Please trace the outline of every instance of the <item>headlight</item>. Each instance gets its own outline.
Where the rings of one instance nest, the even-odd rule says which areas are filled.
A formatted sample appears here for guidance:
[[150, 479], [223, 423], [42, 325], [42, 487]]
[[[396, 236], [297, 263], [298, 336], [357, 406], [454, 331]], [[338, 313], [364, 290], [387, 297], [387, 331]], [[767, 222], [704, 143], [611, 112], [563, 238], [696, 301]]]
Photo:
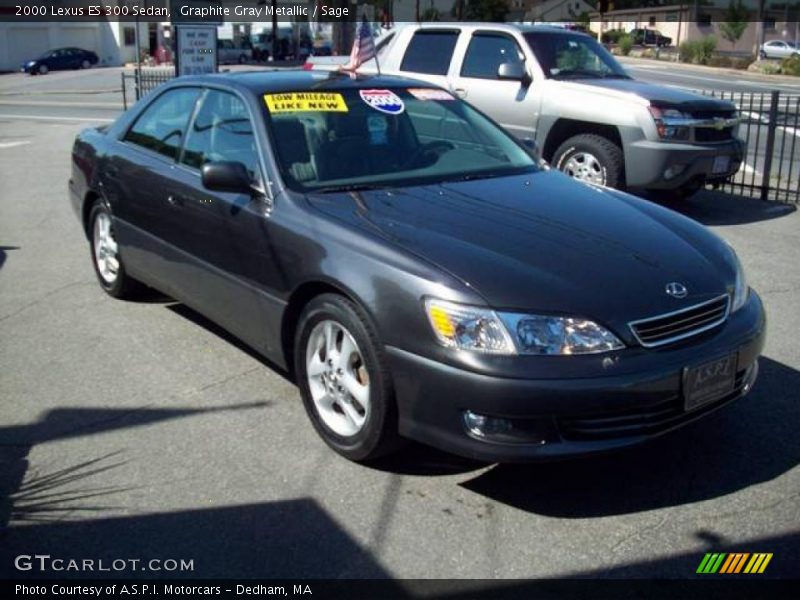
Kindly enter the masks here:
[[731, 312], [734, 312], [744, 306], [749, 296], [749, 288], [743, 268], [739, 259], [734, 250], [731, 247], [736, 269], [735, 282], [731, 307]]
[[592, 321], [584, 319], [554, 316], [501, 313], [501, 318], [510, 330], [517, 343], [519, 352], [525, 354], [554, 355], [568, 355], [601, 353], [625, 347], [616, 336], [603, 327]]
[[508, 332], [494, 311], [488, 309], [469, 306], [428, 298], [425, 302], [426, 313], [436, 336], [439, 342], [448, 347], [494, 354], [516, 354], [516, 350]]
[[593, 321], [578, 318], [510, 313], [498, 313], [489, 309], [467, 306], [434, 299], [427, 299], [425, 303], [427, 315], [438, 340], [445, 346], [462, 349], [498, 354], [568, 355], [600, 353], [625, 347], [616, 336]]
[[675, 109], [664, 109], [650, 105], [649, 110], [654, 120], [659, 137], [663, 139], [676, 140], [689, 140], [689, 125], [693, 116]]

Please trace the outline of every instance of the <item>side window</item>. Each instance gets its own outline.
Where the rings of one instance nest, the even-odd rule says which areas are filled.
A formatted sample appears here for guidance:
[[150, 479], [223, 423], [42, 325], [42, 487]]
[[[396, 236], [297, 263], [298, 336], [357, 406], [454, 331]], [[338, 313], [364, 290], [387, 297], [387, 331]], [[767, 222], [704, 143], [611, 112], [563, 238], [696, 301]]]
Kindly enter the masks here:
[[447, 75], [450, 63], [458, 37], [458, 31], [428, 31], [422, 30], [415, 33], [405, 53], [401, 66], [402, 71], [439, 75]]
[[126, 134], [124, 140], [159, 153], [172, 159], [176, 159], [190, 117], [200, 91], [196, 88], [181, 88], [165, 92], [149, 105]]
[[203, 99], [196, 117], [189, 130], [181, 162], [198, 170], [205, 162], [233, 161], [243, 163], [250, 174], [255, 177], [257, 172], [258, 156], [251, 119], [248, 111], [242, 100], [234, 94], [210, 89]]
[[461, 77], [488, 79], [496, 79], [499, 66], [504, 63], [521, 63], [523, 59], [521, 52], [517, 44], [513, 39], [503, 36], [479, 33], [472, 36], [468, 47], [461, 70]]

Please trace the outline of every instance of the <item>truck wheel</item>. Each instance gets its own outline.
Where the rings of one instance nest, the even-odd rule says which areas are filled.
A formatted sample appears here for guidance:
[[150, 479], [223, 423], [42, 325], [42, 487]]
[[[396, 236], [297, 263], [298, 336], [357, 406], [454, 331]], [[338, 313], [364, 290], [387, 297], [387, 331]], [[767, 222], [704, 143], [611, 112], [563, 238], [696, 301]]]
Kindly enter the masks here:
[[554, 155], [554, 163], [556, 168], [577, 179], [591, 183], [617, 188], [623, 186], [623, 154], [620, 147], [605, 137], [595, 134], [580, 134], [567, 139], [557, 150]]

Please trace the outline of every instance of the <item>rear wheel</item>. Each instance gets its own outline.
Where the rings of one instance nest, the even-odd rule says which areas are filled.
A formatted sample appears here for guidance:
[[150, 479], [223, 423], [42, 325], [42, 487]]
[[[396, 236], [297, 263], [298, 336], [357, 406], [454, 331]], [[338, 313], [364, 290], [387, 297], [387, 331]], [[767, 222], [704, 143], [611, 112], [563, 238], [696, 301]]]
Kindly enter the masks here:
[[591, 183], [611, 187], [621, 187], [623, 182], [623, 154], [621, 148], [616, 144], [603, 136], [595, 134], [580, 134], [567, 139], [555, 152], [553, 164], [556, 168], [577, 179]]
[[307, 413], [317, 432], [332, 449], [349, 459], [359, 461], [374, 459], [396, 449], [398, 441], [396, 410], [391, 378], [377, 333], [362, 309], [344, 297], [333, 294], [324, 294], [311, 301], [301, 314], [295, 342], [294, 362], [298, 383]]
[[99, 282], [104, 291], [113, 297], [122, 299], [133, 297], [145, 287], [127, 274], [119, 252], [119, 246], [116, 239], [112, 214], [108, 205], [103, 201], [97, 201], [91, 211], [89, 219], [90, 229], [90, 240], [93, 266]]
[[85, 70], [85, 69], [89, 69], [91, 66], [91, 64], [89, 60], [88, 59], [84, 59], [81, 64], [81, 68]]

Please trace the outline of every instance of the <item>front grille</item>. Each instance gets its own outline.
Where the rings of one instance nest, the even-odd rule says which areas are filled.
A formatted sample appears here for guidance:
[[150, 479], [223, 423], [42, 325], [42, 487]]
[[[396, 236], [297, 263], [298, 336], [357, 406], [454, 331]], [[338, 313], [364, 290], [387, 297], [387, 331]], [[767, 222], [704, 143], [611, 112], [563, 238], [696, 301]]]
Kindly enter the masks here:
[[720, 142], [727, 141], [733, 138], [733, 127], [726, 127], [722, 129], [700, 127], [695, 129], [695, 141], [700, 142]]
[[570, 441], [592, 441], [654, 434], [665, 431], [682, 423], [695, 418], [741, 395], [749, 370], [740, 370], [736, 375], [734, 390], [722, 398], [689, 412], [684, 411], [682, 398], [677, 396], [645, 406], [596, 414], [557, 419], [557, 423], [562, 439]]
[[631, 330], [641, 345], [647, 347], [655, 347], [678, 341], [711, 329], [722, 324], [728, 316], [729, 295], [723, 295], [710, 301], [677, 311], [629, 323]]

